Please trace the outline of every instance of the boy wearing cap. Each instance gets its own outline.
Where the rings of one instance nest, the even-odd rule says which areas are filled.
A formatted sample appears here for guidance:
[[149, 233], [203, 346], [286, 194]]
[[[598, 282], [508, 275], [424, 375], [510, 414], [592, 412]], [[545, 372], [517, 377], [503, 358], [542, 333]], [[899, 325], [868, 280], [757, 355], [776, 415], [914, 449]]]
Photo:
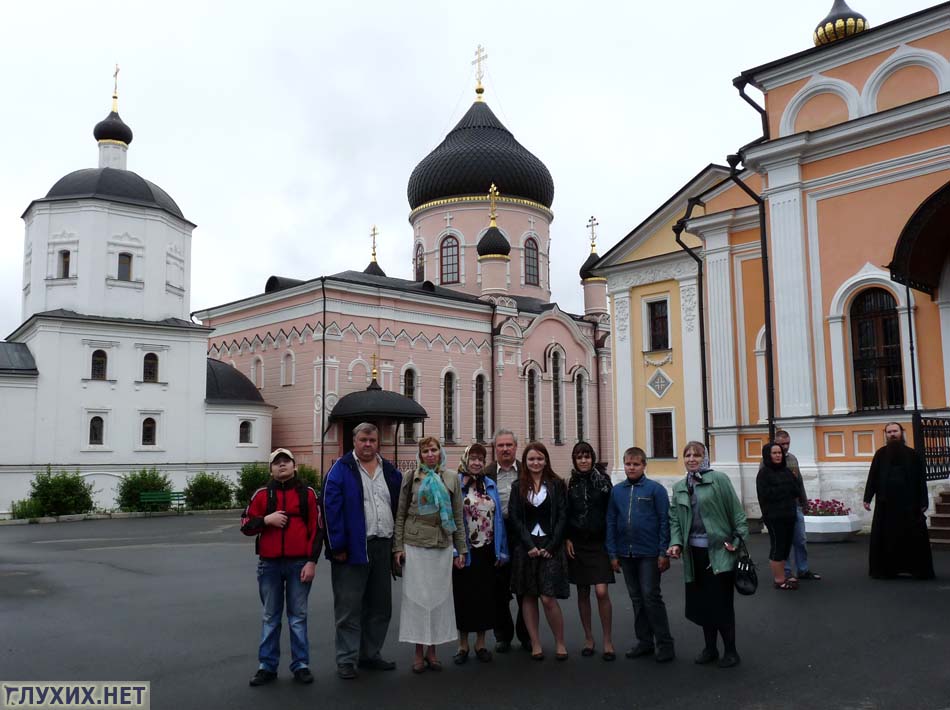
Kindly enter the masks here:
[[281, 623], [285, 599], [289, 626], [292, 660], [290, 668], [296, 682], [307, 684], [314, 682], [309, 667], [309, 644], [307, 632], [307, 610], [308, 598], [323, 540], [323, 527], [316, 492], [298, 477], [294, 456], [289, 449], [279, 448], [272, 452], [269, 459], [271, 480], [266, 486], [255, 491], [242, 517], [241, 531], [246, 535], [257, 537], [255, 549], [259, 556], [257, 576], [263, 609], [262, 630], [259, 652], [259, 668], [250, 681], [251, 686], [263, 685], [276, 679], [279, 662]]

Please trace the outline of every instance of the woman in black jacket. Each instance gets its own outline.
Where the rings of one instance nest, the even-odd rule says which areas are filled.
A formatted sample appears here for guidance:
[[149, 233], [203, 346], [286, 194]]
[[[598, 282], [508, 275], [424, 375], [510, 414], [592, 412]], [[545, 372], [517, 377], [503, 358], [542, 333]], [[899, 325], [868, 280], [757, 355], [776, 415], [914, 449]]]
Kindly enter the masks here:
[[569, 598], [569, 588], [564, 540], [567, 521], [567, 495], [565, 483], [553, 472], [546, 446], [534, 441], [524, 448], [519, 479], [513, 483], [509, 503], [509, 524], [513, 530], [509, 543], [512, 559], [511, 590], [522, 597], [522, 612], [531, 642], [532, 659], [540, 661], [544, 658], [539, 636], [539, 597], [543, 606], [548, 623], [555, 638], [557, 660], [566, 660], [568, 656], [564, 639], [563, 615], [557, 600]]
[[787, 590], [797, 589], [798, 581], [794, 576], [785, 577], [784, 569], [791, 547], [796, 517], [796, 504], [800, 493], [794, 476], [787, 466], [784, 450], [778, 443], [771, 442], [763, 448], [763, 458], [756, 480], [757, 495], [763, 518], [770, 536], [770, 567], [776, 589]]

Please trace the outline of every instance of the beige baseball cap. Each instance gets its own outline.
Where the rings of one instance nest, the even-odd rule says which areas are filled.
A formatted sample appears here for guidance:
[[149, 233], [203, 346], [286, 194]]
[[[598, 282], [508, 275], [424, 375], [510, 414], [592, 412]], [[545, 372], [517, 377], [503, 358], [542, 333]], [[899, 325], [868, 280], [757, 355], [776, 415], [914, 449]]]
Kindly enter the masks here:
[[295, 458], [293, 454], [289, 449], [283, 448], [278, 448], [273, 451], [270, 455], [269, 459], [269, 463], [272, 464], [277, 457], [281, 455], [285, 455], [289, 458], [295, 463]]

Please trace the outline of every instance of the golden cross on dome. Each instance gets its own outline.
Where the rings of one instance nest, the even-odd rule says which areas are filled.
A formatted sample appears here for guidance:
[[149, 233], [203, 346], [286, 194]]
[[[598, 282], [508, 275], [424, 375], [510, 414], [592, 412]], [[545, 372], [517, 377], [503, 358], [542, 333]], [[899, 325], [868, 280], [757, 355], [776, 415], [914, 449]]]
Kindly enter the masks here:
[[596, 249], [596, 238], [595, 227], [599, 226], [599, 223], [594, 216], [591, 216], [587, 224], [587, 226], [590, 230], [591, 253], [595, 253]]
[[377, 356], [374, 352], [371, 356], [372, 364], [373, 362], [372, 373], [372, 379], [376, 379], [378, 375], [377, 366]]
[[372, 246], [372, 261], [375, 262], [377, 261], [376, 251], [378, 231], [376, 225], [373, 225], [371, 230]]
[[114, 81], [113, 104], [112, 112], [117, 112], [117, 80], [120, 69], [119, 65], [116, 62], [115, 69], [113, 75]]
[[483, 46], [479, 44], [476, 49], [475, 56], [476, 58], [470, 63], [476, 67], [476, 75], [477, 83], [476, 88], [477, 100], [481, 101], [484, 90], [482, 83], [484, 76], [483, 62], [487, 59], [487, 55]]
[[499, 191], [494, 183], [492, 183], [488, 192], [490, 207], [490, 227], [497, 227], [496, 220], [496, 200], [499, 195]]

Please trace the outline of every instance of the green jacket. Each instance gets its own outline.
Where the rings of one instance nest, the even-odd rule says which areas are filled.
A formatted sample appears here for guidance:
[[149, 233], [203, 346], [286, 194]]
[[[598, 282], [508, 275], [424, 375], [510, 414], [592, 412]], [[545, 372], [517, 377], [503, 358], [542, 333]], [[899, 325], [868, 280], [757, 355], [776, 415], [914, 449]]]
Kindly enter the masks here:
[[394, 552], [403, 552], [406, 544], [426, 548], [437, 548], [454, 547], [459, 555], [469, 552], [464, 528], [461, 489], [458, 473], [454, 472], [439, 471], [442, 480], [450, 496], [456, 528], [454, 532], [450, 533], [444, 530], [438, 513], [419, 515], [417, 495], [424, 475], [419, 468], [414, 473], [405, 475], [402, 483], [396, 517], [394, 521]]
[[[703, 480], [696, 487], [703, 520], [709, 540], [709, 558], [714, 574], [733, 571], [735, 564], [736, 554], [725, 549], [724, 542], [728, 541], [735, 545], [742, 539], [748, 538], [748, 527], [745, 513], [729, 478], [723, 473], [713, 470], [702, 472]], [[674, 484], [671, 497], [670, 518], [671, 546], [681, 546], [683, 556], [685, 582], [690, 583], [695, 579], [688, 541], [692, 520], [692, 508], [685, 478]]]

